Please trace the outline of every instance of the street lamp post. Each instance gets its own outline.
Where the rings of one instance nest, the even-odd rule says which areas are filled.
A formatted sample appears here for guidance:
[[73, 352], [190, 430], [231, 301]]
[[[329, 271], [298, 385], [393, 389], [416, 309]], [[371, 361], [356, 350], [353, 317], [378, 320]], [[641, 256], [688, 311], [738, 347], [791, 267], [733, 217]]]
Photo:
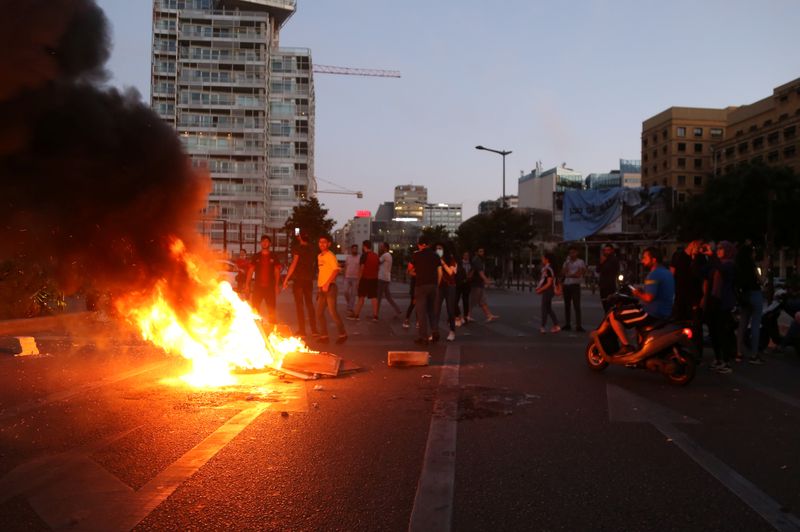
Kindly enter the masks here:
[[512, 153], [512, 151], [500, 150], [496, 150], [479, 145], [474, 148], [480, 150], [492, 152], [498, 154], [502, 156], [502, 163], [503, 167], [502, 180], [502, 207], [506, 207], [505, 177], [505, 158], [507, 155]]

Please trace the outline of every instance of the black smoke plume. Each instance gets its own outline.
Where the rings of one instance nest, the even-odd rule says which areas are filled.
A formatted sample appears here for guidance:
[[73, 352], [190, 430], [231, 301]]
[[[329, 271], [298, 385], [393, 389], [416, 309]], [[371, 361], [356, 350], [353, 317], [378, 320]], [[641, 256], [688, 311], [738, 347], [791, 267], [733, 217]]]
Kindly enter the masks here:
[[145, 105], [135, 91], [123, 92], [101, 85], [107, 77], [103, 66], [109, 56], [110, 42], [107, 19], [93, 0], [0, 0], [0, 227], [0, 258], [46, 264], [54, 271], [63, 290], [70, 292], [87, 285], [119, 292], [148, 288], [160, 277], [175, 278], [174, 288], [179, 291], [183, 275], [168, 252], [171, 237], [182, 238], [190, 248], [198, 245], [194, 222], [204, 204], [209, 185], [208, 176], [193, 170], [174, 130]]

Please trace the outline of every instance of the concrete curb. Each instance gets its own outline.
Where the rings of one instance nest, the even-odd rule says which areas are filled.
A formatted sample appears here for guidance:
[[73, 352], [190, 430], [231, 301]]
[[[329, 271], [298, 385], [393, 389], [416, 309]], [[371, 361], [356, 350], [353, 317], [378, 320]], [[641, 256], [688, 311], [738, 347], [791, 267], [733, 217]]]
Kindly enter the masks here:
[[96, 318], [97, 313], [88, 311], [33, 318], [9, 320], [0, 321], [0, 335], [17, 335], [41, 331], [56, 328], [68, 328], [77, 324], [92, 321]]

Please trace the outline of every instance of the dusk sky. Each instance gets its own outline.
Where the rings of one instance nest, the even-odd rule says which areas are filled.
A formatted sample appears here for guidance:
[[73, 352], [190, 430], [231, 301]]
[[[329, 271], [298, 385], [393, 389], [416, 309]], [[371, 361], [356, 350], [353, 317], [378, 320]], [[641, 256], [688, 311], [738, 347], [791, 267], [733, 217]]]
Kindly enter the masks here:
[[[311, 48], [315, 63], [337, 66], [401, 70], [401, 79], [316, 75], [316, 176], [364, 193], [364, 198], [324, 194], [319, 196], [339, 225], [360, 209], [375, 211], [381, 202], [392, 200], [394, 185], [414, 183], [428, 187], [430, 202], [464, 203], [464, 219], [476, 214], [479, 201], [498, 198], [502, 192], [501, 156], [473, 149], [477, 145], [514, 151], [507, 157], [506, 194], [516, 194], [519, 171], [530, 172], [538, 159], [547, 168], [563, 163], [585, 174], [616, 169], [620, 158], [640, 159], [641, 121], [671, 106], [714, 107], [748, 104], [772, 94], [772, 89], [800, 76], [797, 34], [800, 23], [800, 3], [796, 0], [708, 0], [704, 1], [578, 0], [566, 2], [522, 0], [475, 1], [471, 0], [299, 0], [296, 14], [283, 26], [281, 46]], [[113, 25], [114, 51], [109, 65], [115, 86], [134, 86], [149, 103], [152, 1], [148, 0], [98, 0]], [[335, 188], [320, 181], [320, 190]]]

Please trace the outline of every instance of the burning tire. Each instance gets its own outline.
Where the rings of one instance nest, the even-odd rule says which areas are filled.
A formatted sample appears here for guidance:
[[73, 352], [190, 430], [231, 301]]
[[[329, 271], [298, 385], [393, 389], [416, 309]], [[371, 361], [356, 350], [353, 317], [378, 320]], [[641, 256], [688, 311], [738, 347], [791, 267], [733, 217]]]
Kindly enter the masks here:
[[603, 371], [608, 365], [595, 341], [591, 340], [587, 345], [586, 350], [586, 358], [588, 366], [594, 371]]

